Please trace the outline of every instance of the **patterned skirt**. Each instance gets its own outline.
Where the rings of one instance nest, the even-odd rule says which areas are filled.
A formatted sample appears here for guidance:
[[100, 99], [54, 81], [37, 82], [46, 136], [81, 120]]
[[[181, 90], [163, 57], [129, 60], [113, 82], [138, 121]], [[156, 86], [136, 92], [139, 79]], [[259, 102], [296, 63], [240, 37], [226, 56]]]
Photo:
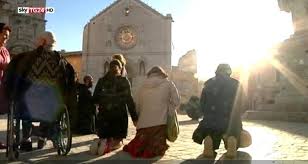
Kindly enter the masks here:
[[128, 152], [131, 156], [135, 157], [146, 158], [153, 158], [157, 156], [163, 156], [168, 148], [169, 147], [166, 142], [166, 125], [158, 125], [160, 126], [156, 126], [147, 128], [138, 129], [135, 137], [129, 144], [124, 146], [123, 151]]

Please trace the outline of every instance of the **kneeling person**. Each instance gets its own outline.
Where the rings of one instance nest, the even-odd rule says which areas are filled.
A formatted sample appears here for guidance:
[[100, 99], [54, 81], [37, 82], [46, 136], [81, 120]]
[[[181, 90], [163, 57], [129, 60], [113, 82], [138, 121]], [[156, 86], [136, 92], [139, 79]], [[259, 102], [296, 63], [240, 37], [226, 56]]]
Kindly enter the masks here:
[[121, 62], [115, 59], [110, 62], [109, 69], [108, 73], [103, 77], [99, 79], [95, 88], [93, 97], [95, 103], [99, 105], [99, 112], [97, 116], [97, 125], [96, 123], [97, 134], [100, 139], [93, 142], [98, 144], [98, 150], [92, 148], [97, 146], [92, 146], [91, 151], [94, 154], [103, 155], [113, 150], [117, 149], [121, 147], [121, 141], [127, 136], [128, 124], [128, 118], [127, 109], [131, 116], [132, 120], [135, 126], [138, 118], [135, 108], [135, 104], [133, 100], [131, 90], [130, 83], [126, 77], [122, 77], [121, 73], [122, 67]]
[[204, 116], [198, 127], [194, 132], [193, 137], [194, 142], [201, 144], [204, 139], [204, 155], [208, 157], [214, 157], [216, 153], [215, 150], [218, 149], [221, 141], [223, 139], [225, 143], [225, 147], [227, 150], [226, 156], [232, 158], [236, 156], [239, 145], [242, 128], [241, 114], [246, 107], [246, 100], [244, 100], [245, 96], [241, 87], [239, 81], [230, 77], [232, 71], [228, 64], [220, 64], [216, 71], [216, 76], [212, 78], [205, 82], [200, 101], [201, 109]]

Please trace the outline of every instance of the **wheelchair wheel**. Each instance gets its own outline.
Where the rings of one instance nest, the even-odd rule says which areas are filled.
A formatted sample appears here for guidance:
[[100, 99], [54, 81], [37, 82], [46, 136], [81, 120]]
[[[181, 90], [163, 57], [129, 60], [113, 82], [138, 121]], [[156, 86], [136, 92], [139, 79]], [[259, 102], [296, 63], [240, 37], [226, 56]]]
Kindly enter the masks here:
[[7, 145], [6, 156], [7, 156], [9, 161], [12, 161], [18, 159], [19, 155], [18, 147], [20, 138], [20, 120], [14, 119], [14, 104], [11, 104], [10, 107], [9, 114], [8, 112], [7, 127]]
[[70, 126], [70, 121], [69, 114], [67, 108], [66, 108], [64, 112], [61, 114], [59, 122], [60, 130], [59, 135], [59, 141], [60, 141], [58, 149], [58, 155], [62, 155], [64, 156], [68, 154], [71, 148], [72, 140], [72, 136]]

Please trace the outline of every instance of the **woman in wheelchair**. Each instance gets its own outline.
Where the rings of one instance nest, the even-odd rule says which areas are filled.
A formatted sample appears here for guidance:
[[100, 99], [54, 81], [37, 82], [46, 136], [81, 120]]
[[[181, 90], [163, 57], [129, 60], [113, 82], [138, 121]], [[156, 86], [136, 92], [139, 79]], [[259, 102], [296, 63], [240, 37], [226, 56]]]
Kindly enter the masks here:
[[[35, 135], [39, 136], [38, 148], [43, 148], [46, 142], [46, 139], [51, 139], [53, 142], [55, 147], [59, 149], [60, 143], [60, 135], [64, 135], [60, 131], [64, 129], [68, 139], [68, 146], [64, 154], [67, 154], [70, 148], [71, 138], [69, 120], [67, 109], [66, 97], [70, 83], [68, 83], [68, 76], [72, 77], [72, 83], [74, 83], [74, 74], [68, 75], [66, 67], [67, 63], [62, 58], [60, 54], [53, 50], [55, 43], [55, 38], [51, 32], [45, 32], [38, 37], [37, 42], [38, 47], [34, 50], [17, 55], [8, 66], [5, 83], [11, 103], [11, 109], [10, 111], [12, 116], [8, 119], [12, 121], [8, 123], [8, 131], [12, 131], [13, 141], [19, 143], [18, 130], [15, 134], [11, 127], [19, 129], [19, 120], [22, 120], [22, 129], [23, 135], [20, 146], [22, 150], [30, 151], [32, 148], [31, 136]], [[33, 128], [32, 122], [40, 122], [40, 126], [37, 128]]]

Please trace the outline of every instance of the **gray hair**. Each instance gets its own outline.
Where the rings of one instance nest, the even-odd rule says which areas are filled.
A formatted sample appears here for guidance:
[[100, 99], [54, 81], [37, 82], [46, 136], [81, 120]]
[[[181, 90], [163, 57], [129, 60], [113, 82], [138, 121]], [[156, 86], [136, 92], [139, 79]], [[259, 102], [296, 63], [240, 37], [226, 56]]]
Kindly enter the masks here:
[[37, 47], [42, 46], [43, 46], [52, 50], [53, 50], [54, 46], [55, 48], [56, 41], [55, 37], [53, 33], [48, 31], [46, 31], [42, 33], [37, 37], [36, 41]]

